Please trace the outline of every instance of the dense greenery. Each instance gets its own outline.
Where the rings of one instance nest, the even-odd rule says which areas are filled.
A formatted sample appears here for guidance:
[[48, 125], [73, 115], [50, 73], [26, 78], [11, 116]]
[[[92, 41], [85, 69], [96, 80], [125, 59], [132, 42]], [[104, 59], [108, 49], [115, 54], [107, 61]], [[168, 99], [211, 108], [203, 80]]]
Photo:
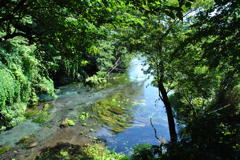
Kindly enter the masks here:
[[[122, 19], [121, 15], [113, 19], [116, 10], [123, 13], [124, 9], [117, 9], [124, 4], [119, 3], [116, 7], [112, 5], [118, 2], [112, 1], [109, 3], [98, 1], [84, 1], [80, 2], [74, 1], [63, 2], [45, 1], [19, 0], [6, 1], [2, 0], [0, 3], [0, 20], [1, 24], [0, 29], [0, 75], [0, 97], [0, 110], [1, 128], [4, 129], [13, 126], [19, 121], [24, 119], [23, 114], [27, 106], [33, 106], [38, 103], [38, 94], [47, 93], [53, 96], [54, 92], [53, 81], [56, 86], [76, 81], [80, 81], [92, 84], [104, 83], [107, 76], [117, 67], [111, 68], [115, 65], [121, 68], [125, 66], [126, 58], [124, 48], [119, 49], [117, 43], [119, 43], [114, 34], [113, 29], [114, 24]], [[111, 13], [114, 13], [111, 18]]]
[[42, 154], [41, 154], [35, 159], [38, 160], [54, 160], [52, 159], [71, 160], [129, 160], [129, 158], [128, 157], [124, 155], [118, 154], [115, 152], [111, 152], [105, 149], [104, 146], [103, 146], [99, 144], [95, 144], [83, 146], [79, 146], [65, 143], [61, 144], [59, 144], [53, 148], [47, 148], [43, 150]]
[[[79, 1], [75, 0], [63, 1], [31, 0], [0, 0], [0, 124], [1, 130], [12, 127], [24, 118], [26, 107], [36, 106], [38, 102], [38, 95], [43, 93], [54, 96], [54, 87], [76, 81], [80, 81], [90, 85], [105, 83], [111, 72], [120, 70], [126, 66], [127, 56], [134, 53], [143, 53], [150, 67], [146, 72], [154, 76], [154, 85], [158, 87], [160, 99], [164, 102], [167, 111], [171, 141], [152, 151], [156, 147], [146, 146], [138, 148], [135, 154], [136, 159], [141, 159], [145, 152], [148, 156], [144, 159], [187, 159], [192, 160], [201, 159], [220, 159], [228, 160], [240, 159], [240, 72], [240, 0], [149, 0], [145, 1], [141, 0], [95, 0], [89, 1], [85, 0]], [[96, 108], [102, 105], [109, 106], [109, 101], [96, 104]], [[107, 107], [108, 112], [120, 112]], [[181, 126], [177, 134], [175, 125]], [[104, 116], [106, 123], [110, 122]], [[115, 99], [114, 94], [110, 99]], [[169, 91], [174, 91], [169, 95]], [[163, 147], [166, 151], [162, 152]]]

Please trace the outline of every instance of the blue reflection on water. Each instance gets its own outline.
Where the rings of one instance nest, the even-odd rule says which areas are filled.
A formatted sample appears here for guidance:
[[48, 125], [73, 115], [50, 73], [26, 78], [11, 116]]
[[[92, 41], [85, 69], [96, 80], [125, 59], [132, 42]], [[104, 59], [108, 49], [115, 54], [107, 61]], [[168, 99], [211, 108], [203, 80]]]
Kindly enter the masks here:
[[138, 144], [153, 144], [158, 145], [159, 143], [154, 137], [154, 133], [153, 129], [150, 124], [150, 118], [152, 118], [153, 123], [155, 127], [158, 131], [158, 136], [168, 141], [169, 139], [169, 133], [168, 129], [167, 116], [162, 101], [159, 101], [158, 94], [158, 89], [151, 84], [153, 77], [149, 75], [144, 74], [142, 70], [146, 70], [148, 66], [144, 65], [144, 59], [140, 58], [137, 58], [132, 61], [128, 71], [130, 81], [135, 83], [139, 83], [139, 86], [142, 87], [140, 92], [138, 96], [137, 96], [135, 100], [142, 103], [134, 106], [134, 111], [133, 115], [134, 117], [133, 124], [128, 128], [118, 134], [114, 134], [109, 130], [105, 127], [98, 131], [97, 134], [100, 138], [106, 140], [106, 144], [108, 145], [109, 149], [112, 149], [120, 153], [131, 154], [130, 149], [134, 146]]

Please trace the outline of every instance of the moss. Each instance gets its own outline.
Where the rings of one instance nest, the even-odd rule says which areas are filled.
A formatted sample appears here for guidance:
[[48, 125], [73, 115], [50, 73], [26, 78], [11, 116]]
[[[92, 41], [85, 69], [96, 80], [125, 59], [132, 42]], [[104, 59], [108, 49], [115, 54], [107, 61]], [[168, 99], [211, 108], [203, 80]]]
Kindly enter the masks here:
[[50, 115], [48, 112], [49, 112], [49, 108], [50, 110], [53, 106], [52, 104], [48, 104], [48, 103], [44, 105], [43, 106], [41, 110], [39, 108], [41, 107], [35, 108], [33, 108], [27, 109], [24, 115], [27, 119], [32, 119], [33, 122], [43, 124], [41, 123], [45, 123], [49, 121]]
[[39, 113], [38, 111], [36, 118], [35, 118], [32, 120], [33, 122], [42, 124], [48, 122], [50, 117], [49, 113], [46, 111], [40, 111]]
[[12, 147], [10, 146], [0, 146], [0, 155], [1, 155], [9, 151]]
[[28, 108], [24, 114], [24, 116], [28, 119], [33, 118], [33, 117], [38, 115], [39, 111], [40, 110], [29, 109]]
[[60, 127], [64, 127], [73, 126], [75, 125], [75, 122], [74, 121], [67, 118], [65, 118], [60, 125]]
[[104, 84], [105, 89], [106, 88], [120, 85], [129, 85], [130, 83], [129, 78], [127, 73], [114, 73], [110, 76], [112, 77], [108, 79], [107, 83]]
[[29, 135], [31, 136], [25, 136], [20, 139], [16, 144], [17, 144], [24, 148], [29, 148], [29, 147], [32, 143], [36, 142], [36, 137], [33, 135]]
[[81, 112], [80, 117], [79, 115], [79, 119], [82, 121], [85, 121], [86, 120], [90, 117], [89, 112]]
[[67, 120], [67, 124], [70, 126], [74, 126], [75, 124], [76, 123], [72, 120]]
[[48, 103], [44, 105], [43, 108], [44, 111], [47, 111], [53, 107], [53, 104], [50, 104]]

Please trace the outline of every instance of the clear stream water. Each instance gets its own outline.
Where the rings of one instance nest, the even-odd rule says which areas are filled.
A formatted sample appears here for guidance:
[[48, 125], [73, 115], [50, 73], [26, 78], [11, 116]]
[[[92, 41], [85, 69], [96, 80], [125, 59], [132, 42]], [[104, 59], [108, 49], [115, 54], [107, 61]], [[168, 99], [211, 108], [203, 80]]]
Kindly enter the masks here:
[[[11, 146], [13, 149], [8, 153], [0, 156], [0, 159], [13, 158], [28, 160], [33, 159], [44, 147], [52, 147], [59, 143], [69, 143], [79, 145], [89, 142], [89, 137], [96, 137], [104, 141], [108, 147], [120, 153], [131, 154], [131, 148], [138, 144], [154, 144], [158, 145], [159, 143], [154, 137], [154, 131], [150, 124], [150, 117], [155, 127], [158, 131], [158, 136], [168, 141], [169, 139], [167, 118], [165, 110], [161, 101], [159, 101], [157, 88], [151, 85], [152, 77], [143, 73], [146, 68], [143, 64], [144, 60], [141, 58], [136, 58], [131, 61], [129, 68], [127, 72], [128, 85], [121, 84], [121, 83], [105, 89], [92, 91], [80, 85], [69, 85], [61, 87], [58, 93], [58, 98], [48, 102], [54, 106], [49, 112], [49, 117], [48, 122], [43, 124], [35, 123], [30, 119], [22, 122], [11, 130], [5, 131], [0, 133], [0, 146]], [[84, 112], [89, 112], [91, 115], [91, 106], [98, 102], [116, 93], [121, 93], [127, 97], [131, 97], [131, 101], [138, 102], [131, 106], [132, 107], [129, 114], [131, 115], [131, 121], [128, 126], [124, 126], [120, 132], [113, 132], [110, 126], [97, 120], [98, 121], [86, 121], [87, 126], [83, 125], [83, 122], [79, 121], [79, 115]], [[17, 143], [25, 136], [35, 136], [34, 141], [37, 146], [24, 148]], [[76, 125], [72, 127], [60, 128], [59, 126], [65, 118], [67, 118], [75, 121]]]
[[167, 116], [162, 101], [159, 100], [158, 95], [158, 89], [151, 84], [153, 78], [149, 75], [144, 74], [143, 71], [148, 67], [143, 65], [144, 60], [140, 58], [135, 58], [137, 59], [132, 60], [130, 66], [128, 70], [128, 77], [132, 83], [136, 83], [140, 90], [135, 97], [135, 101], [142, 103], [134, 106], [133, 111], [133, 117], [134, 117], [132, 125], [121, 132], [116, 134], [113, 133], [105, 127], [104, 127], [97, 132], [97, 135], [106, 140], [106, 144], [108, 145], [110, 149], [114, 149], [115, 151], [120, 153], [131, 154], [131, 148], [138, 144], [154, 144], [158, 145], [159, 143], [154, 137], [154, 132], [151, 126], [150, 121], [151, 117], [154, 125], [158, 132], [158, 137], [165, 139], [167, 142], [169, 139], [169, 133], [168, 129]]

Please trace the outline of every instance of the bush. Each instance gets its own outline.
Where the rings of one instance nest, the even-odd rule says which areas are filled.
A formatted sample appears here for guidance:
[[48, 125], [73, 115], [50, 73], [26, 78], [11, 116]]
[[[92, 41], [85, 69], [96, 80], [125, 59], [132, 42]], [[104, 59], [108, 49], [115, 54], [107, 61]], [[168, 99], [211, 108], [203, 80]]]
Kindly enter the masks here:
[[0, 121], [0, 131], [14, 126], [20, 121], [24, 120], [24, 114], [27, 106], [34, 106], [38, 104], [38, 93], [46, 93], [54, 96], [54, 91], [53, 82], [43, 74], [43, 67], [40, 62], [35, 56], [35, 47], [31, 46], [23, 45], [24, 41], [20, 39], [16, 39], [9, 42], [2, 43], [0, 47]]

